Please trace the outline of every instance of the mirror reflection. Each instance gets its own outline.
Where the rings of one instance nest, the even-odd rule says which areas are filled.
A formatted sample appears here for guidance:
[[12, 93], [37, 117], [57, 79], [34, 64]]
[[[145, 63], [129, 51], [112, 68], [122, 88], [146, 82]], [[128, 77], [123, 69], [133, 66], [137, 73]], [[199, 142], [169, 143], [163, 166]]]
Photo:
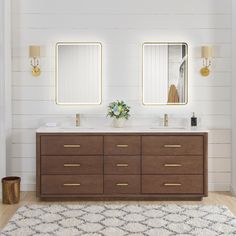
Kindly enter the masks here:
[[57, 104], [81, 105], [92, 104], [101, 104], [101, 82], [102, 78], [101, 74], [102, 68], [102, 48], [101, 43], [57, 43], [56, 48], [56, 100]]
[[166, 105], [164, 104], [172, 105], [183, 105], [187, 103], [187, 87], [188, 73], [187, 69], [188, 65], [188, 47], [186, 43], [144, 43], [143, 46], [143, 105]]

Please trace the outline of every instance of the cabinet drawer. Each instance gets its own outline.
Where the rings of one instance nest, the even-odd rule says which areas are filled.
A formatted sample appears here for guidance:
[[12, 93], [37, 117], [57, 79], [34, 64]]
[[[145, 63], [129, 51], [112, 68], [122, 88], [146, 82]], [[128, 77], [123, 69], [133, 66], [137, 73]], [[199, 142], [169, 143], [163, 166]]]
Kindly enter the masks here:
[[95, 174], [103, 174], [103, 156], [42, 156], [41, 159], [41, 170], [42, 174]]
[[141, 140], [140, 136], [105, 136], [104, 139], [104, 151], [105, 155], [139, 155], [141, 151], [140, 150], [140, 140]]
[[203, 136], [173, 136], [169, 135], [171, 136], [146, 136], [142, 137], [142, 153], [145, 155], [203, 155]]
[[140, 193], [140, 175], [105, 175], [104, 178], [104, 193], [107, 194], [129, 194]]
[[104, 159], [104, 173], [107, 174], [140, 174], [140, 156], [105, 156]]
[[142, 174], [202, 174], [203, 172], [203, 157], [201, 156], [143, 156], [142, 159]]
[[41, 136], [41, 155], [96, 155], [103, 154], [103, 137], [101, 136], [79, 136], [73, 135], [56, 135], [54, 136]]
[[203, 194], [203, 176], [201, 175], [143, 175], [142, 178], [142, 193], [148, 194]]
[[44, 194], [62, 194], [60, 195], [67, 194], [98, 194], [103, 193], [103, 176], [101, 175], [42, 175], [41, 178], [41, 193]]

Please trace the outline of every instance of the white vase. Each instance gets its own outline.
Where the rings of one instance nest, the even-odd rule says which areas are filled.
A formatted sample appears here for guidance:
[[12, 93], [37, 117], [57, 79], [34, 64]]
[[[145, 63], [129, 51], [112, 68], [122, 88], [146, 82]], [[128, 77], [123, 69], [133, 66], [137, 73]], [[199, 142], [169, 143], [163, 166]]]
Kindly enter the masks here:
[[114, 118], [113, 121], [113, 126], [117, 128], [121, 128], [125, 126], [124, 125], [126, 120], [125, 118], [118, 118], [120, 119]]

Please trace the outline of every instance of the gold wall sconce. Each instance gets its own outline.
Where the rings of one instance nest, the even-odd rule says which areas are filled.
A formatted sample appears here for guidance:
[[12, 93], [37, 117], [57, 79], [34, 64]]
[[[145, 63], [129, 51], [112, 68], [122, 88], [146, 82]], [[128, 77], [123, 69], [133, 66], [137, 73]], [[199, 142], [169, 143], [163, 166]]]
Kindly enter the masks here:
[[29, 47], [29, 57], [31, 58], [32, 74], [34, 76], [39, 76], [41, 73], [40, 66], [39, 66], [40, 50], [40, 46], [32, 45], [30, 46]]
[[210, 72], [209, 66], [210, 68], [211, 64], [212, 52], [212, 47], [206, 46], [202, 46], [201, 49], [201, 58], [203, 58], [203, 66], [200, 71], [201, 75], [206, 77], [209, 76]]

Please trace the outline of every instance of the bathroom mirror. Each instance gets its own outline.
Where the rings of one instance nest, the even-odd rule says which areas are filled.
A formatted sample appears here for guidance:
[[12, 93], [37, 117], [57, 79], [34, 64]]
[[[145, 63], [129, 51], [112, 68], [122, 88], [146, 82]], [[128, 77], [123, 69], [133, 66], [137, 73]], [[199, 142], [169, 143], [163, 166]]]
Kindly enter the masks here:
[[187, 104], [188, 98], [188, 45], [185, 43], [144, 43], [143, 46], [143, 105], [183, 105]]
[[67, 43], [64, 42], [56, 44], [56, 103], [64, 105], [78, 105], [101, 104], [101, 100], [102, 94], [101, 95], [102, 81], [102, 47], [101, 43]]

